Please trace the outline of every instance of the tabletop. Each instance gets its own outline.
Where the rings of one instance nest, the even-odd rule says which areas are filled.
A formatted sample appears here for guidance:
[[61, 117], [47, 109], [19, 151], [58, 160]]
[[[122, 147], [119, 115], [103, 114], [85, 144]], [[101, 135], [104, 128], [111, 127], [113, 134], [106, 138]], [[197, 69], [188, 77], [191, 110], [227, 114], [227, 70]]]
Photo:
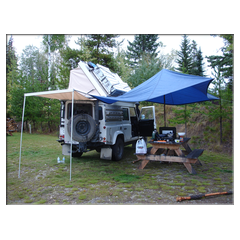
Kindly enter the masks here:
[[[196, 172], [193, 168], [191, 164], [192, 163], [198, 163], [202, 165], [199, 160], [198, 157], [202, 154], [203, 150], [204, 149], [197, 149], [193, 151], [191, 149], [188, 144], [188, 141], [192, 138], [184, 138], [183, 141], [178, 143], [174, 142], [151, 141], [148, 142], [152, 145], [150, 152], [150, 153], [143, 156], [139, 155], [137, 155], [138, 160], [136, 161], [142, 160], [142, 161], [138, 168], [142, 169], [146, 166], [149, 161], [160, 161], [175, 162], [179, 162], [184, 164], [184, 165], [191, 174], [196, 174]], [[161, 154], [164, 149], [170, 149], [168, 150], [167, 150], [166, 154]], [[180, 147], [183, 146], [185, 150], [181, 150]], [[174, 155], [171, 154], [174, 153]], [[161, 150], [160, 152], [158, 151]]]

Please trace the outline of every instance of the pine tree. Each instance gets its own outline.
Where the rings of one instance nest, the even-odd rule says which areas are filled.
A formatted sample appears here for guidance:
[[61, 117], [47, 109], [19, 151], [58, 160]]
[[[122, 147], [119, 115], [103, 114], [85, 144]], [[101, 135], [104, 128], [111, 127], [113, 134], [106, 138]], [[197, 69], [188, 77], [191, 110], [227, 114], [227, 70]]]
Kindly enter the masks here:
[[126, 52], [122, 49], [118, 48], [118, 52], [114, 60], [115, 61], [115, 65], [114, 69], [119, 76], [120, 76], [122, 80], [126, 82], [129, 77], [131, 72], [131, 68], [127, 65], [126, 54]]
[[178, 65], [179, 66], [175, 69], [183, 73], [189, 74], [191, 73], [192, 65], [192, 47], [189, 40], [187, 35], [183, 35], [183, 38], [180, 47], [181, 50], [176, 52], [178, 57], [177, 56], [176, 62]]
[[191, 46], [192, 65], [192, 69], [190, 70], [189, 74], [200, 76], [204, 76], [204, 75], [203, 64], [204, 66], [203, 59], [201, 50], [202, 49], [197, 47], [197, 44], [195, 40], [193, 40]]
[[207, 56], [207, 60], [212, 68], [217, 67], [215, 66], [220, 67], [219, 71], [221, 72], [223, 77], [226, 79], [228, 79], [227, 86], [232, 92], [233, 90], [233, 35], [229, 35], [220, 35], [220, 37], [224, 38], [225, 42], [225, 46], [221, 48], [222, 54], [221, 56], [217, 55], [209, 56]]
[[120, 35], [108, 34], [104, 34], [106, 35], [100, 34], [91, 34], [93, 35], [88, 35], [86, 36], [87, 38], [85, 43], [91, 53], [91, 58], [92, 58], [96, 59], [96, 63], [97, 63], [110, 68], [110, 69], [114, 70], [114, 65], [113, 61], [114, 57], [113, 48], [117, 48], [118, 43], [116, 39]]
[[127, 45], [127, 56], [129, 63], [130, 66], [133, 67], [137, 65], [138, 63], [142, 58], [144, 54], [146, 54], [154, 58], [157, 57], [158, 53], [159, 53], [158, 48], [162, 46], [163, 45], [162, 42], [158, 42], [159, 37], [158, 36], [157, 34], [142, 34], [138, 35], [135, 35], [134, 37], [134, 41], [132, 42], [128, 41], [129, 45], [128, 47]]
[[225, 39], [225, 46], [221, 49], [224, 55], [218, 56], [208, 56], [207, 59], [210, 64], [210, 67], [214, 70], [213, 75], [216, 78], [212, 81], [214, 94], [219, 98], [219, 108], [212, 108], [212, 106], [209, 106], [209, 117], [213, 120], [219, 119], [220, 132], [220, 143], [224, 142], [224, 133], [230, 134], [232, 133], [232, 129], [229, 125], [231, 126], [232, 122], [232, 114], [233, 108], [232, 104], [233, 98], [233, 91], [232, 87], [233, 79], [233, 35], [219, 35]]
[[11, 70], [12, 63], [15, 61], [17, 61], [17, 59], [14, 47], [13, 46], [13, 40], [12, 36], [11, 36], [7, 44], [6, 49], [6, 74], [8, 74]]
[[175, 58], [171, 55], [160, 55], [158, 59], [148, 54], [144, 54], [138, 64], [139, 65], [134, 68], [134, 70], [130, 76], [127, 81], [131, 88], [132, 87], [136, 87], [153, 76], [164, 68], [168, 69], [173, 70], [173, 64], [172, 66], [173, 58]]
[[17, 59], [14, 47], [13, 46], [13, 40], [12, 36], [11, 36], [8, 43], [6, 47], [6, 113], [8, 117], [12, 117], [11, 114], [11, 100], [12, 98], [11, 89], [13, 86], [18, 77], [18, 70]]

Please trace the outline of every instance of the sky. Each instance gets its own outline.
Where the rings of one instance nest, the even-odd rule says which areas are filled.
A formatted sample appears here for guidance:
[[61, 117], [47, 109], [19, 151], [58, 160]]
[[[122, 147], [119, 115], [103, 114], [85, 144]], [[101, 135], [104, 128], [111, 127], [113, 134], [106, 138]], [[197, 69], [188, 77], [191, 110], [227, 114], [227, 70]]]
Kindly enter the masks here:
[[[201, 47], [202, 55], [203, 57], [213, 55], [220, 55], [221, 53], [220, 48], [224, 46], [223, 39], [219, 37], [215, 37], [208, 35], [201, 34], [203, 35], [188, 35], [190, 40], [195, 40], [198, 46]], [[42, 35], [13, 35], [13, 44], [16, 50], [18, 56], [20, 56], [24, 48], [29, 45], [33, 45], [41, 49]], [[170, 53], [172, 49], [180, 50], [180, 46], [182, 39], [182, 35], [159, 35], [159, 39], [166, 47], [160, 51], [164, 54]], [[118, 39], [119, 41], [124, 39], [122, 48], [126, 50], [128, 44], [127, 39], [131, 42], [134, 40], [134, 35], [121, 35]], [[72, 48], [78, 48], [80, 47], [73, 42], [81, 35], [72, 35], [69, 45]], [[204, 59], [204, 66], [206, 71], [205, 74], [211, 78], [211, 69], [207, 66], [208, 64], [206, 59]], [[7, 42], [10, 36], [11, 35], [7, 35]]]

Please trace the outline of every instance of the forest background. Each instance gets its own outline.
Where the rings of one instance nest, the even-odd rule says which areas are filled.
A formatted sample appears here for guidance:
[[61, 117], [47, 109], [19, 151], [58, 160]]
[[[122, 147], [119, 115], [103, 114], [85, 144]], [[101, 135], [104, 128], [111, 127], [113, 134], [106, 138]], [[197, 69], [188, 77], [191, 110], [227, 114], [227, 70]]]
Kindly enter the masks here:
[[[215, 123], [214, 125], [208, 126], [202, 131], [206, 133], [204, 137], [209, 139], [209, 133], [218, 135], [218, 143], [221, 144], [232, 138], [233, 98], [233, 35], [217, 35], [224, 40], [222, 48], [219, 49], [221, 55], [202, 56], [201, 48], [194, 39], [191, 41], [187, 35], [183, 35], [180, 44], [180, 51], [173, 50], [168, 54], [163, 53], [164, 45], [159, 35], [149, 34], [134, 35], [133, 41], [128, 41], [127, 50], [123, 49], [123, 42], [119, 35], [109, 34], [104, 35], [98, 34], [92, 35], [81, 35], [76, 42], [78, 49], [69, 47], [69, 37], [66, 35], [44, 35], [42, 39], [42, 49], [30, 45], [23, 49], [21, 56], [17, 57], [14, 45], [14, 36], [10, 37], [6, 47], [6, 70], [7, 80], [6, 99], [7, 103], [6, 110], [7, 117], [13, 118], [17, 121], [21, 121], [24, 93], [61, 89], [67, 89], [69, 81], [70, 70], [77, 67], [79, 60], [90, 61], [109, 67], [111, 71], [118, 73], [121, 78], [133, 88], [137, 86], [151, 77], [164, 68], [184, 73], [202, 76], [206, 76], [206, 66], [204, 66], [204, 58], [207, 59], [208, 66], [211, 67], [214, 80], [209, 89], [210, 93], [221, 99], [213, 104], [209, 102], [189, 105], [188, 109], [182, 106], [167, 109], [173, 113], [167, 125], [185, 124], [185, 129], [190, 122], [192, 124], [204, 120], [195, 116], [205, 116], [209, 122]], [[40, 133], [57, 131], [59, 123], [59, 113], [60, 103], [56, 100], [33, 97], [26, 100], [25, 120], [26, 132], [30, 122], [32, 126], [32, 130]], [[50, 54], [48, 51], [50, 46]]]

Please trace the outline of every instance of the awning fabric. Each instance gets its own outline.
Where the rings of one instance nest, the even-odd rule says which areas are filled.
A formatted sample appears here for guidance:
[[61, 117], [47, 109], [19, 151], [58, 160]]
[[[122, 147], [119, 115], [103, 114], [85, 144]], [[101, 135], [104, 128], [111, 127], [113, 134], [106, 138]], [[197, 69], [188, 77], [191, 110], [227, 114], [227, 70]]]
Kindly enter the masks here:
[[[24, 94], [26, 96], [35, 96], [48, 98], [62, 100], [72, 100], [72, 95], [73, 89], [67, 89], [63, 90], [60, 90], [48, 91], [28, 93]], [[88, 96], [87, 95], [83, 93], [76, 90], [74, 92], [74, 100], [95, 100], [97, 99], [89, 98], [89, 94], [87, 99], [84, 95]]]
[[106, 103], [110, 104], [118, 101], [127, 102], [138, 102], [145, 101], [158, 103], [170, 105], [180, 105], [212, 100], [218, 100], [218, 98], [212, 95], [207, 93], [207, 89], [213, 78], [209, 78], [191, 75], [176, 72], [165, 69], [163, 69], [155, 75], [135, 88], [124, 94], [120, 96], [116, 97], [104, 97], [92, 95], [94, 97]]

